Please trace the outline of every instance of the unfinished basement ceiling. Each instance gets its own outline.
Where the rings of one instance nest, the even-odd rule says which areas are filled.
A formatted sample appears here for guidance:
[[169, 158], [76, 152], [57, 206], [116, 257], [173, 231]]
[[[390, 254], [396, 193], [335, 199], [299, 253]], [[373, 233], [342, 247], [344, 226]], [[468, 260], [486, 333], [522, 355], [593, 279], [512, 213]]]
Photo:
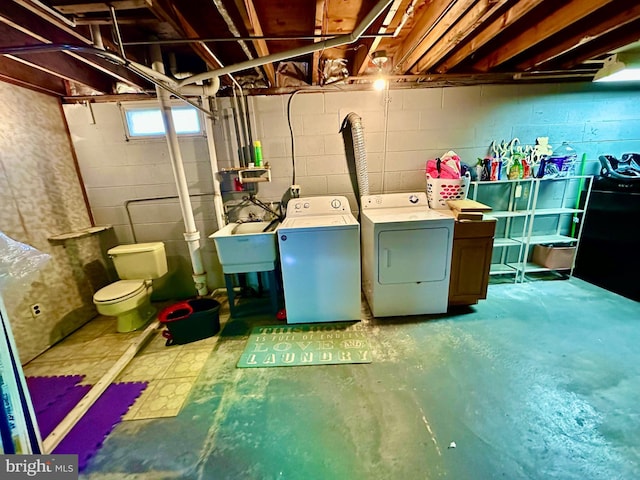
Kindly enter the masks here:
[[[396, 85], [421, 83], [427, 85], [565, 81], [590, 81], [608, 54], [640, 39], [640, 3], [618, 0], [385, 0], [382, 11], [354, 42], [239, 71], [221, 78], [223, 96], [233, 81], [264, 93], [277, 93], [296, 88], [339, 82], [346, 84], [369, 84], [379, 71], [372, 59], [384, 53], [387, 62], [377, 62]], [[144, 65], [151, 66], [149, 49], [152, 43], [161, 45], [167, 71], [186, 76], [238, 64], [252, 58], [265, 57], [351, 33], [381, 3], [375, 0], [116, 0], [109, 2], [86, 0], [3, 0], [0, 9], [0, 53], [0, 78], [63, 97], [153, 91], [153, 85], [123, 67], [98, 56], [77, 50], [5, 54], [15, 47], [47, 44], [91, 47], [96, 45]]]

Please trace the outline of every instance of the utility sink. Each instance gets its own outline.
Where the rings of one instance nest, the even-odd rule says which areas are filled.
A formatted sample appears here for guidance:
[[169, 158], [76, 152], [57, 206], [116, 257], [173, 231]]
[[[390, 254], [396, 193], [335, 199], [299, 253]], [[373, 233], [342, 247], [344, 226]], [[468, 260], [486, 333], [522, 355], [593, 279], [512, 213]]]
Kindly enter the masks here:
[[225, 274], [268, 271], [275, 269], [275, 263], [277, 256], [277, 242], [275, 230], [278, 222], [248, 222], [246, 223], [231, 223], [209, 236], [215, 243], [218, 257]]

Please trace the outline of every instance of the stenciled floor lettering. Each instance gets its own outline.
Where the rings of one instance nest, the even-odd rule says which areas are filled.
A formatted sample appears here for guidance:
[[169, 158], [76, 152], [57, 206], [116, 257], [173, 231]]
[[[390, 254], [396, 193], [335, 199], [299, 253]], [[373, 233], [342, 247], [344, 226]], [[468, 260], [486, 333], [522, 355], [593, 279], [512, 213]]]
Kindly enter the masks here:
[[371, 363], [372, 359], [370, 345], [363, 325], [359, 323], [334, 323], [330, 324], [307, 324], [276, 326], [267, 326], [255, 327], [251, 333], [244, 351], [237, 365], [240, 368], [337, 364], [360, 363]]

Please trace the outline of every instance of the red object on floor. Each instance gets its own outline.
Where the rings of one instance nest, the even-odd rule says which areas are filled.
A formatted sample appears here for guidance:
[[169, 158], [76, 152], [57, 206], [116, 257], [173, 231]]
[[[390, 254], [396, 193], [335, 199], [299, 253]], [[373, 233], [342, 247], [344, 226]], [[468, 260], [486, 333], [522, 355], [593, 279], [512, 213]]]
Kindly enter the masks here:
[[282, 309], [277, 312], [276, 317], [279, 320], [287, 320], [286, 309]]

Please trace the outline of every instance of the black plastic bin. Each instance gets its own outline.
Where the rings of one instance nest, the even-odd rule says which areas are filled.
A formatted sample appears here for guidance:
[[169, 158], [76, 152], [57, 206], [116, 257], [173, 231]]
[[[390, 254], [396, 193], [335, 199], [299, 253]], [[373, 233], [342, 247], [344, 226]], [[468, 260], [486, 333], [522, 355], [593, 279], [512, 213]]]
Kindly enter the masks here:
[[219, 315], [220, 303], [212, 299], [204, 298], [192, 299], [169, 306], [162, 310], [158, 316], [158, 320], [167, 328], [163, 331], [163, 335], [167, 340], [166, 345], [169, 346], [175, 344], [184, 344], [210, 337], [219, 332], [220, 328]]

